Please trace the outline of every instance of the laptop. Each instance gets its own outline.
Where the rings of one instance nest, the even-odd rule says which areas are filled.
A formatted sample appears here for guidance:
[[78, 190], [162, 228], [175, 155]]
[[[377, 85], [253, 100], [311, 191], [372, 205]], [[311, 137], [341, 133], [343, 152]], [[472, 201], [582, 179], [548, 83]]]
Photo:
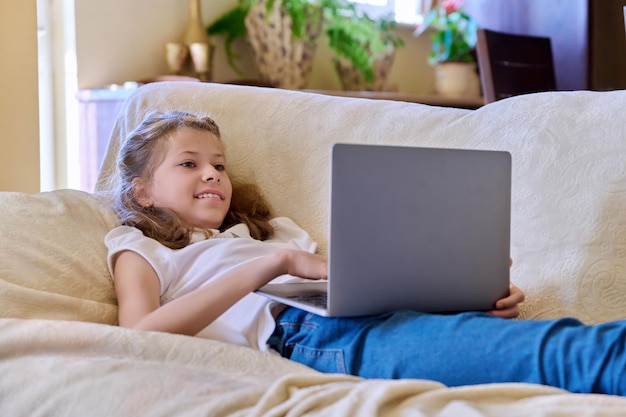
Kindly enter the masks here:
[[357, 316], [377, 314], [400, 309], [437, 313], [492, 309], [495, 302], [509, 293], [511, 170], [511, 155], [504, 151], [451, 149], [338, 143], [333, 145], [331, 152], [329, 230], [329, 280], [292, 283], [269, 283], [256, 292], [285, 304], [324, 316]]

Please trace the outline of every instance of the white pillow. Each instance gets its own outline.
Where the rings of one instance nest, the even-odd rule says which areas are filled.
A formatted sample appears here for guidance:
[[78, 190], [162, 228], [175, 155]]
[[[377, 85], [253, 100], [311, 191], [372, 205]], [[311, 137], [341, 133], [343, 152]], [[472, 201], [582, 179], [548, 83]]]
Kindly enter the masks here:
[[76, 320], [115, 324], [117, 320], [117, 304], [111, 278], [106, 265], [106, 247], [103, 240], [106, 233], [116, 225], [116, 218], [104, 194], [96, 195], [74, 190], [58, 190], [34, 195], [10, 192], [0, 192], [0, 317]]

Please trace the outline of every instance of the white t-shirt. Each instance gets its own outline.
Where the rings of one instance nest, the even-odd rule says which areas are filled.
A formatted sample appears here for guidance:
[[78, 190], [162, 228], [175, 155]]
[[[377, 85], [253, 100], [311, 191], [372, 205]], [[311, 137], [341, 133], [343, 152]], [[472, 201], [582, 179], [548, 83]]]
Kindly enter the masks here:
[[[126, 226], [119, 226], [109, 232], [104, 239], [108, 249], [108, 266], [112, 275], [114, 255], [125, 250], [130, 250], [145, 258], [155, 271], [161, 284], [160, 299], [162, 305], [194, 290], [221, 276], [255, 259], [281, 249], [300, 249], [313, 253], [316, 249], [316, 244], [307, 233], [288, 218], [278, 217], [270, 221], [275, 231], [270, 239], [261, 241], [251, 238], [247, 225], [239, 224], [221, 233], [215, 232], [212, 237], [205, 239], [203, 233], [195, 233], [191, 244], [181, 249], [173, 250], [146, 236], [137, 228]], [[198, 336], [268, 351], [266, 341], [275, 329], [275, 322], [270, 309], [275, 303], [263, 296], [252, 293], [244, 297], [198, 334]], [[287, 275], [275, 278], [274, 283], [302, 279]]]

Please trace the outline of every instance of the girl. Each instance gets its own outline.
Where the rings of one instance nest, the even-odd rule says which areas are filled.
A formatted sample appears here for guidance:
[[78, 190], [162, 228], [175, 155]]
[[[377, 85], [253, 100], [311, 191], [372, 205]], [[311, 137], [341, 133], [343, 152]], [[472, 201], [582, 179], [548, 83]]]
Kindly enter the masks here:
[[211, 119], [180, 112], [150, 115], [128, 138], [118, 156], [120, 182], [116, 203], [122, 225], [110, 231], [105, 240], [109, 249], [108, 264], [114, 278], [120, 326], [206, 337], [276, 353], [324, 372], [339, 372], [374, 378], [416, 378], [436, 380], [449, 386], [501, 382], [525, 382], [546, 384], [578, 392], [626, 393], [625, 355], [626, 321], [588, 327], [573, 319], [546, 321], [504, 320], [517, 316], [524, 294], [513, 285], [509, 296], [497, 302], [493, 311], [442, 315], [403, 311], [357, 318], [324, 318], [268, 300], [252, 292], [272, 280], [325, 279], [327, 272], [327, 259], [315, 253], [316, 245], [305, 232], [287, 218], [272, 218], [268, 205], [253, 185], [233, 186], [228, 176], [226, 160], [218, 126]]

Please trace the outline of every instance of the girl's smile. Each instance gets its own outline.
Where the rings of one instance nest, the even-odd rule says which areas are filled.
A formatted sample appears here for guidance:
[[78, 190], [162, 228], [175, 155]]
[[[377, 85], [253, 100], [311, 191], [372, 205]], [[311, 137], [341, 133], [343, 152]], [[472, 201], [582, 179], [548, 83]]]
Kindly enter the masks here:
[[202, 199], [209, 198], [217, 198], [223, 201], [224, 197], [222, 194], [215, 190], [209, 190], [207, 191], [201, 192], [200, 194], [196, 195], [196, 198]]

